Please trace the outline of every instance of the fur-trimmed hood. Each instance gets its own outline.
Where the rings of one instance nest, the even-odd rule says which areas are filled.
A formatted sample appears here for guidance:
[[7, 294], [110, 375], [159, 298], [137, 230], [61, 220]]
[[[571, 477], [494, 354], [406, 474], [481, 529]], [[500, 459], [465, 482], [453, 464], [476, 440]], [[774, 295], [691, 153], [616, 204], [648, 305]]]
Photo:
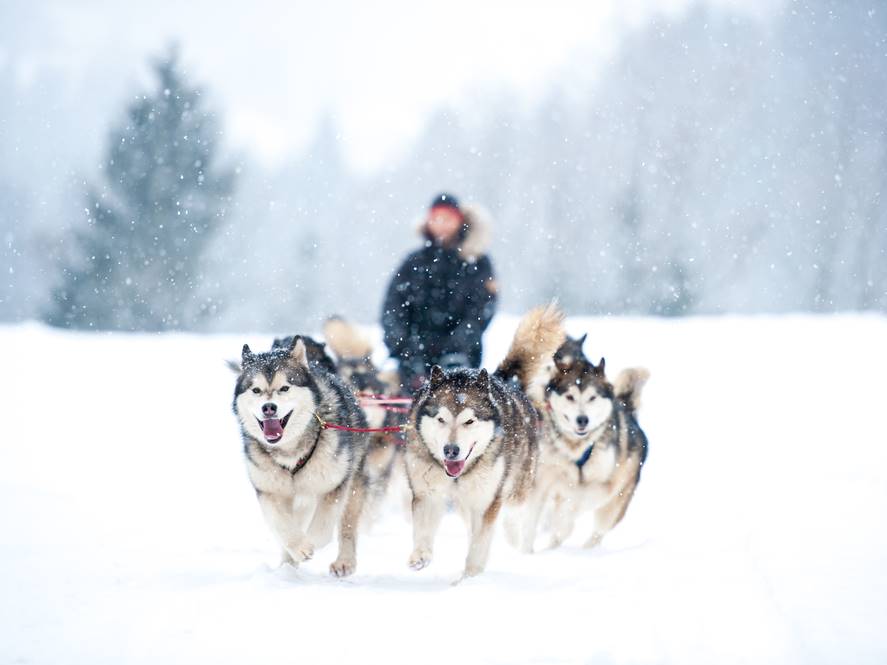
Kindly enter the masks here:
[[[490, 213], [484, 208], [477, 204], [469, 203], [460, 205], [460, 211], [462, 212], [466, 229], [464, 236], [458, 244], [458, 249], [465, 260], [471, 263], [475, 262], [479, 257], [485, 254], [489, 247], [492, 221]], [[418, 226], [418, 232], [423, 238], [427, 239], [425, 227], [426, 223], [424, 217]]]

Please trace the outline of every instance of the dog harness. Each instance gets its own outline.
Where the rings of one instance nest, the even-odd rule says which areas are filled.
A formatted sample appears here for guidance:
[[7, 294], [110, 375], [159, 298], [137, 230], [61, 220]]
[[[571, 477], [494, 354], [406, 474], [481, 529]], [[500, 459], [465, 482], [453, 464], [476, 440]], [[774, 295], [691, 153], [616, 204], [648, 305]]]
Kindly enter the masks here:
[[316, 449], [324, 428], [320, 428], [313, 444], [308, 453], [303, 457], [299, 459], [294, 468], [290, 469], [287, 467], [283, 467], [288, 469], [293, 476], [304, 467], [313, 455]]
[[594, 447], [594, 443], [592, 443], [583, 453], [579, 459], [574, 462], [580, 470], [582, 469], [589, 459]]
[[388, 432], [402, 432], [409, 428], [409, 424], [377, 428], [371, 428], [351, 427], [330, 423], [324, 420], [315, 411], [314, 415], [320, 425], [321, 429], [332, 429], [344, 431], [363, 433]]

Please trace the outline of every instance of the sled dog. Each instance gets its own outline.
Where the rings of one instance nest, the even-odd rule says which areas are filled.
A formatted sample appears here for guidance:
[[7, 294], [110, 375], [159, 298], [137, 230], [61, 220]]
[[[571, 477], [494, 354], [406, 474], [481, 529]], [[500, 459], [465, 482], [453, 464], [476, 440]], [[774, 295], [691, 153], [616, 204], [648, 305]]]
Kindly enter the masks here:
[[407, 565], [419, 571], [431, 562], [435, 535], [449, 502], [456, 504], [469, 529], [469, 546], [462, 578], [478, 575], [486, 567], [495, 523], [503, 505], [514, 506], [525, 502], [533, 483], [539, 450], [537, 438], [537, 412], [523, 391], [531, 377], [536, 374], [564, 340], [563, 315], [555, 306], [549, 305], [530, 312], [520, 323], [507, 356], [492, 376], [485, 370], [431, 368], [429, 379], [417, 393], [409, 416], [405, 457], [408, 480], [412, 494], [413, 550]]
[[[294, 336], [277, 342], [270, 352], [254, 353], [244, 344], [232, 407], [240, 423], [247, 471], [266, 521], [283, 548], [283, 560], [296, 565], [312, 557], [313, 553], [332, 539], [335, 526], [339, 526], [339, 552], [329, 571], [336, 576], [349, 576], [356, 568], [356, 535], [367, 487], [367, 479], [363, 469], [367, 443], [366, 434], [325, 428], [326, 422], [357, 428], [366, 427], [365, 419], [351, 391], [334, 375], [325, 368], [327, 357], [321, 345], [306, 337]], [[313, 349], [311, 361], [308, 349]]]
[[[357, 328], [340, 317], [332, 317], [324, 323], [323, 333], [328, 346], [338, 358], [336, 367], [340, 377], [358, 395], [381, 395], [396, 396], [399, 389], [399, 382], [396, 376], [388, 377], [381, 373], [372, 361], [372, 346]], [[370, 433], [365, 467], [369, 485], [369, 512], [374, 512], [386, 494], [394, 471], [402, 461], [402, 437], [400, 433], [386, 432]], [[405, 420], [406, 415], [389, 409], [377, 402], [367, 401], [362, 408], [370, 429], [397, 426]]]
[[638, 483], [647, 452], [647, 439], [636, 419], [641, 391], [649, 376], [648, 370], [640, 368], [625, 369], [611, 385], [606, 376], [604, 357], [596, 366], [580, 351], [584, 337], [578, 340], [568, 339], [554, 356], [554, 368], [544, 392], [544, 402], [540, 406], [542, 425], [539, 466], [531, 497], [525, 510], [519, 545], [524, 552], [532, 552], [540, 518], [544, 510], [550, 510], [552, 534], [551, 547], [558, 547], [573, 531], [577, 516], [584, 510], [594, 510], [595, 527], [585, 547], [597, 546], [602, 539], [624, 516]]

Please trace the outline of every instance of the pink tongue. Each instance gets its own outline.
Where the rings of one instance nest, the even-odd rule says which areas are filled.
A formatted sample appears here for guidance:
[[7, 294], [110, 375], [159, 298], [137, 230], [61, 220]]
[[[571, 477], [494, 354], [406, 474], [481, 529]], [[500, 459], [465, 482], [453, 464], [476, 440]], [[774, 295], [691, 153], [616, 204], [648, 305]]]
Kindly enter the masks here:
[[445, 468], [449, 476], [455, 477], [459, 475], [462, 471], [466, 462], [462, 460], [460, 461], [444, 461]]
[[275, 418], [276, 419], [267, 419], [262, 421], [263, 434], [267, 440], [275, 440], [281, 437], [283, 433], [283, 428], [281, 427], [280, 420]]

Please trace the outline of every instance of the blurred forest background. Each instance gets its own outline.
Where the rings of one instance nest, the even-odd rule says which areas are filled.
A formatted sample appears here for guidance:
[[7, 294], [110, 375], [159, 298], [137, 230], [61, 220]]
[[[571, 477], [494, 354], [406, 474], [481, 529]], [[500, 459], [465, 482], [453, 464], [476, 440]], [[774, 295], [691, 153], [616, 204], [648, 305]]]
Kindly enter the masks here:
[[0, 321], [35, 319], [77, 329], [256, 331], [315, 330], [327, 315], [338, 312], [363, 323], [377, 321], [385, 285], [404, 254], [420, 242], [414, 228], [433, 194], [443, 189], [484, 205], [494, 218], [491, 253], [502, 291], [501, 308], [516, 313], [556, 295], [570, 314], [655, 314], [887, 311], [887, 5], [869, 0], [814, 0], [782, 3], [752, 15], [727, 5], [699, 3], [672, 12], [651, 12], [621, 31], [611, 52], [582, 68], [591, 52], [577, 49], [569, 67], [550, 77], [541, 93], [528, 96], [503, 84], [474, 87], [468, 95], [430, 111], [408, 146], [374, 168], [354, 168], [334, 109], [320, 115], [304, 148], [270, 164], [227, 140], [225, 107], [196, 69], [185, 38], [164, 41], [144, 54], [143, 71], [121, 74], [116, 96], [97, 86], [87, 91], [103, 98], [105, 129], [91, 159], [69, 123], [71, 86], [62, 73], [25, 74], [16, 64], [15, 24], [2, 21], [0, 55]]

